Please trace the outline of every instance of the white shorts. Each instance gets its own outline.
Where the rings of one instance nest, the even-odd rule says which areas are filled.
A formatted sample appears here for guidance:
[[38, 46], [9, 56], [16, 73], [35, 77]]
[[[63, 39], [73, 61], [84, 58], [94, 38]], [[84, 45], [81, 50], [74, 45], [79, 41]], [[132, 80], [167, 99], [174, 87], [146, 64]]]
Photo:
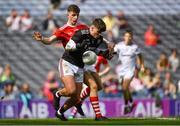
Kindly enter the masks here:
[[125, 79], [131, 79], [134, 75], [134, 71], [133, 70], [129, 71], [131, 70], [127, 71], [120, 71], [119, 73], [119, 77]]
[[59, 67], [58, 70], [59, 68], [60, 77], [61, 77], [65, 76], [70, 75], [74, 76], [75, 80], [75, 82], [80, 83], [82, 83], [84, 78], [84, 72], [82, 68], [80, 68], [77, 66], [70, 63], [69, 62], [62, 59], [60, 59], [59, 63]]
[[86, 65], [85, 63], [84, 67], [84, 71], [87, 71], [96, 72], [95, 65], [96, 64], [90, 65]]

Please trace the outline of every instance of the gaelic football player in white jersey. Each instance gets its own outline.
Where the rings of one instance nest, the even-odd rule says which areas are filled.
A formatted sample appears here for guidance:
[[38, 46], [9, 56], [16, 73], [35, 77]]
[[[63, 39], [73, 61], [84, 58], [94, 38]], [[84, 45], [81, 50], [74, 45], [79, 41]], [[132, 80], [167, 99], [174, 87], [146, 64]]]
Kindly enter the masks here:
[[140, 66], [140, 70], [144, 71], [144, 63], [140, 50], [136, 44], [134, 43], [133, 42], [133, 34], [132, 32], [127, 30], [124, 34], [124, 40], [115, 45], [114, 50], [117, 53], [119, 62], [121, 63], [120, 67], [118, 71], [118, 75], [121, 81], [123, 91], [124, 101], [125, 102], [124, 113], [125, 114], [131, 113], [136, 105], [133, 101], [132, 96], [129, 90], [129, 86], [131, 81], [133, 78], [136, 65], [136, 58], [139, 62]]

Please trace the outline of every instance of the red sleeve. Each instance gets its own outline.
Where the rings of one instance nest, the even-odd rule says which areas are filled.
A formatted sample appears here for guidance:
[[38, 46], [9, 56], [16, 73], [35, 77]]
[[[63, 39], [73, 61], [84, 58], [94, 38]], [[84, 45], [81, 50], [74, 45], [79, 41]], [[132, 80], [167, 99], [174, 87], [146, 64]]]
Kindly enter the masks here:
[[101, 63], [105, 65], [109, 63], [108, 62], [103, 56], [99, 56], [99, 59]]
[[80, 29], [87, 29], [90, 28], [86, 25], [85, 24], [81, 24], [80, 27]]
[[61, 29], [57, 29], [53, 34], [54, 35], [58, 38], [62, 37], [61, 36]]

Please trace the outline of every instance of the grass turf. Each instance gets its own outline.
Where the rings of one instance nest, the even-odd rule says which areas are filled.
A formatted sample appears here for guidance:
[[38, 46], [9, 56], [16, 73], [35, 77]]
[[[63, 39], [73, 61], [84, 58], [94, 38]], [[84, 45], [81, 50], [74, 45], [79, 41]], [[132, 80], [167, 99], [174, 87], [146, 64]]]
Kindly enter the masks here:
[[0, 119], [0, 125], [74, 125], [72, 126], [77, 125], [164, 125], [180, 125], [180, 118], [115, 118], [105, 121], [95, 121], [91, 119], [72, 119], [67, 121], [63, 121], [56, 119]]

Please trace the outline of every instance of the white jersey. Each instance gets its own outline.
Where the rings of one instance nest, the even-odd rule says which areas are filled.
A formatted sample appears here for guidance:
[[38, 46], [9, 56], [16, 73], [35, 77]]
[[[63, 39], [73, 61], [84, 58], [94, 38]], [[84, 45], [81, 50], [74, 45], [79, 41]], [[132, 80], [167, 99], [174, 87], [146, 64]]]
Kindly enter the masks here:
[[118, 55], [118, 59], [121, 63], [120, 67], [119, 68], [118, 73], [121, 74], [129, 72], [134, 75], [134, 72], [136, 64], [136, 57], [139, 53], [140, 54], [141, 51], [140, 50], [136, 44], [126, 45], [125, 42], [119, 42], [119, 43], [115, 45], [114, 49], [115, 53], [116, 51]]

